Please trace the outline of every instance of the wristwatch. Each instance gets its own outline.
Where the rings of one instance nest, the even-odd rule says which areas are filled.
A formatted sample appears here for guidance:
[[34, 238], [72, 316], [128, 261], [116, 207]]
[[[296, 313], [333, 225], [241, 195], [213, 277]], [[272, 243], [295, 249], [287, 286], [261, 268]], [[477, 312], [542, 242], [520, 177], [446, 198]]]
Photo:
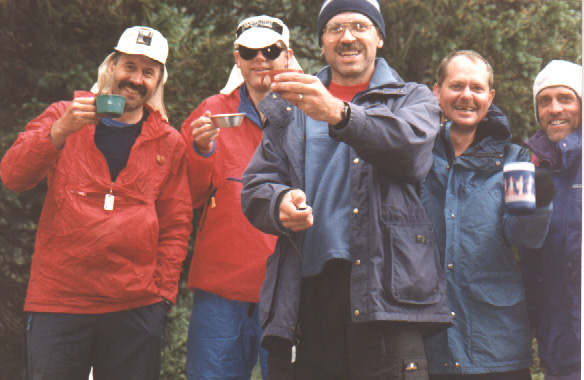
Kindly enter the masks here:
[[341, 129], [347, 125], [350, 118], [351, 109], [348, 102], [344, 101], [344, 106], [341, 112], [341, 116], [342, 120], [340, 122], [333, 126], [333, 128], [337, 129]]

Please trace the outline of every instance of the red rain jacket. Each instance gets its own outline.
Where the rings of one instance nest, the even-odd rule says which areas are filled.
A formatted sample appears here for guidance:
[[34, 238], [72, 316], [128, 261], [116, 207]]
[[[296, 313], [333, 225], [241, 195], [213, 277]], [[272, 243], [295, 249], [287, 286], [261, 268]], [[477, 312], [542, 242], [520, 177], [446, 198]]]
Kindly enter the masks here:
[[[29, 123], [0, 163], [0, 176], [7, 187], [17, 192], [34, 188], [44, 177], [48, 175], [48, 189], [38, 228], [30, 278], [24, 311], [93, 314], [125, 310], [160, 302], [163, 297], [175, 302], [181, 266], [186, 254], [188, 238], [191, 231], [192, 210], [186, 174], [186, 161], [184, 144], [178, 132], [162, 120], [159, 113], [149, 109], [149, 116], [143, 124], [141, 133], [132, 148], [126, 168], [121, 171], [115, 183], [111, 183], [107, 162], [94, 143], [95, 125], [87, 125], [68, 137], [63, 148], [59, 151], [48, 141], [51, 125], [64, 114], [71, 102], [59, 102], [51, 105], [38, 117]], [[104, 210], [105, 195], [111, 193], [115, 198], [113, 210]], [[93, 96], [88, 93], [75, 93], [76, 96]]]
[[242, 187], [241, 176], [262, 138], [262, 129], [248, 118], [244, 118], [241, 126], [221, 129], [216, 141], [215, 151], [208, 157], [204, 157], [194, 151], [190, 124], [208, 110], [213, 114], [237, 113], [241, 102], [238, 88], [229, 95], [218, 94], [207, 99], [187, 118], [182, 127], [182, 135], [187, 144], [187, 154], [189, 165], [189, 179], [194, 207], [204, 207], [196, 237], [194, 252], [189, 274], [188, 285], [190, 289], [198, 288], [227, 299], [248, 302], [259, 302], [259, 291], [264, 278], [267, 257], [272, 254], [275, 246], [276, 236], [264, 234], [251, 225], [242, 212], [240, 198]]

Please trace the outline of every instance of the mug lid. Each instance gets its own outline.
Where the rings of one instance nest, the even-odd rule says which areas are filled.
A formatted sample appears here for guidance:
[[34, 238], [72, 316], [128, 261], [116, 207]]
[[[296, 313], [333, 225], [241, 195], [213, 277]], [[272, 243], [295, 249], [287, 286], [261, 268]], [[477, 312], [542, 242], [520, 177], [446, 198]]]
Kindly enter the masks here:
[[519, 170], [530, 171], [534, 171], [535, 169], [534, 164], [530, 162], [514, 162], [512, 163], [508, 163], [504, 165], [504, 171], [515, 171]]

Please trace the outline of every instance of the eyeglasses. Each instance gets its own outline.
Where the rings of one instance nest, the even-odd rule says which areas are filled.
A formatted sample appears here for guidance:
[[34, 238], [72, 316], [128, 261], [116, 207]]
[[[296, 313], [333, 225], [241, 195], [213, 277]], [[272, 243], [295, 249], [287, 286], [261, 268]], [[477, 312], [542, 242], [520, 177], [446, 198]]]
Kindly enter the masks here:
[[240, 45], [238, 49], [240, 57], [245, 60], [250, 60], [254, 59], [257, 55], [259, 50], [265, 58], [269, 60], [274, 60], [278, 58], [284, 49], [276, 44], [274, 44], [260, 49], [254, 49], [250, 48]]
[[339, 38], [344, 35], [346, 29], [348, 28], [350, 32], [354, 37], [359, 38], [367, 37], [373, 25], [364, 22], [358, 21], [352, 21], [345, 23], [332, 23], [326, 26], [324, 31], [324, 35], [327, 39], [331, 40], [335, 40]]

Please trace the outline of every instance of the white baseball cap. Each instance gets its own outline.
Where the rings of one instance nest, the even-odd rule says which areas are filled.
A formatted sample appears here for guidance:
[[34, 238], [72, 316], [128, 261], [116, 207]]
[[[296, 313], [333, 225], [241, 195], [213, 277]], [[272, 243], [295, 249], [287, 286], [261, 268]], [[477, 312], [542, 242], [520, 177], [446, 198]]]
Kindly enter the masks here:
[[273, 44], [280, 40], [283, 41], [287, 48], [289, 45], [289, 31], [287, 27], [280, 19], [264, 15], [247, 18], [238, 25], [236, 33], [236, 40], [234, 43], [236, 47], [242, 45], [249, 48], [256, 49], [262, 48]]
[[115, 49], [117, 51], [128, 54], [143, 55], [148, 57], [165, 65], [169, 50], [167, 41], [160, 32], [152, 28], [144, 26], [135, 26], [125, 30], [121, 36]]

